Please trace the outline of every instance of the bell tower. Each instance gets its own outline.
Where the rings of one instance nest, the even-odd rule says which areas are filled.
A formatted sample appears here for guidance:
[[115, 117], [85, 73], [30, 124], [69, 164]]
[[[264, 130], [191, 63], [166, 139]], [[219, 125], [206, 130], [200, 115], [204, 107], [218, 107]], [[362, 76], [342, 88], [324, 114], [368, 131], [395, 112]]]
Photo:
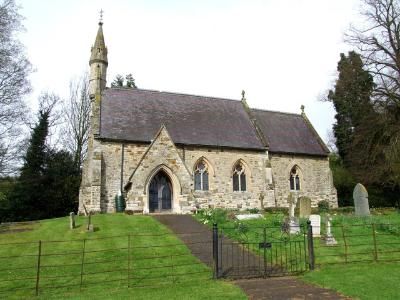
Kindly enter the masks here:
[[100, 14], [100, 19], [98, 24], [99, 26], [98, 30], [94, 44], [91, 49], [91, 54], [89, 64], [90, 68], [89, 91], [90, 98], [94, 100], [96, 93], [102, 94], [101, 93], [104, 89], [106, 85], [106, 76], [108, 63], [107, 52], [107, 48], [105, 45], [103, 31], [102, 27], [103, 23], [102, 16], [103, 12], [101, 9]]

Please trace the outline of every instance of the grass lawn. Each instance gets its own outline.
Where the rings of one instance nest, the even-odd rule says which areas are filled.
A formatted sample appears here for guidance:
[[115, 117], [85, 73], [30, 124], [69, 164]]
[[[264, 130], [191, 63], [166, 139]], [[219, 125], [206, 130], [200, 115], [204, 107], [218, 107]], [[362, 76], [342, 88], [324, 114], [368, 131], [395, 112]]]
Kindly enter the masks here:
[[300, 278], [305, 281], [314, 284], [324, 287], [336, 290], [346, 295], [365, 300], [392, 299], [400, 299], [400, 263], [378, 263], [362, 264], [332, 265], [321, 268], [312, 272], [307, 272]]
[[0, 233], [0, 290], [10, 290], [5, 293], [0, 293], [0, 298], [15, 299], [30, 298], [34, 295], [37, 271], [37, 255], [39, 248], [38, 240], [42, 240], [41, 246], [40, 277], [40, 298], [47, 299], [117, 299], [121, 298], [150, 299], [208, 299], [212, 298], [231, 299], [246, 299], [246, 296], [241, 289], [227, 282], [210, 280], [212, 271], [191, 254], [185, 245], [164, 226], [149, 216], [130, 216], [122, 214], [93, 215], [92, 222], [95, 228], [95, 232], [87, 232], [85, 228], [86, 218], [77, 217], [77, 228], [70, 230], [68, 218], [45, 220], [31, 224], [0, 228], [9, 232]]
[[[317, 270], [307, 272], [299, 278], [307, 282], [334, 289], [346, 295], [362, 299], [400, 299], [400, 214], [394, 211], [384, 212], [380, 211], [374, 213], [369, 217], [356, 217], [352, 215], [334, 215], [332, 231], [338, 243], [336, 247], [327, 247], [324, 240], [320, 238], [314, 238], [314, 245]], [[222, 213], [216, 212], [214, 217], [219, 221], [219, 227], [223, 228], [223, 233], [233, 239], [240, 241], [257, 243], [262, 241], [264, 228], [266, 228], [267, 240], [271, 242], [282, 240], [300, 240], [303, 235], [288, 235], [282, 234], [281, 225], [285, 217], [283, 213], [266, 213], [264, 219], [260, 219], [244, 221], [236, 221], [231, 217], [224, 218]], [[214, 221], [199, 214], [194, 217], [201, 221], [206, 221], [209, 226]], [[325, 221], [322, 215], [321, 234], [325, 233]], [[306, 221], [302, 220], [301, 224], [305, 225]], [[375, 254], [378, 262], [374, 262]], [[257, 247], [254, 252], [260, 252]], [[374, 245], [374, 238], [376, 242], [376, 249]], [[273, 251], [273, 247], [268, 251]]]

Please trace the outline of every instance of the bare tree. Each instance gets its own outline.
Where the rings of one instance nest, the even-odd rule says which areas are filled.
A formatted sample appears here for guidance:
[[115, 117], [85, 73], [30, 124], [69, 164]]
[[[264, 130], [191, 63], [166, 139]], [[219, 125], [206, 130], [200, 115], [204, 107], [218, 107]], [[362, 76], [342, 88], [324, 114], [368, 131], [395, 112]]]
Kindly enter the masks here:
[[373, 75], [376, 86], [374, 90], [374, 98], [378, 104], [385, 108], [390, 107], [400, 109], [400, 2], [397, 0], [364, 0], [364, 8], [361, 13], [365, 18], [364, 26], [356, 27], [352, 26], [349, 32], [346, 36], [346, 40], [351, 44], [357, 48], [369, 72]]
[[346, 40], [358, 49], [364, 63], [374, 80], [374, 87], [372, 93], [372, 100], [374, 104], [374, 112], [368, 115], [356, 130], [351, 153], [349, 159], [354, 163], [353, 173], [367, 183], [377, 184], [399, 189], [400, 185], [400, 83], [400, 0], [363, 0], [364, 4], [362, 14], [365, 19], [362, 26], [352, 27], [346, 36]]
[[80, 168], [87, 152], [87, 145], [89, 134], [91, 105], [89, 95], [89, 85], [88, 74], [84, 73], [81, 77], [70, 82], [70, 94], [68, 99], [64, 103], [63, 113], [65, 122], [62, 131], [63, 144], [69, 152], [70, 151], [73, 155], [75, 164], [78, 169]]
[[33, 71], [30, 63], [25, 56], [23, 46], [16, 38], [16, 34], [24, 29], [21, 24], [22, 17], [18, 14], [18, 8], [13, 0], [4, 0], [0, 2], [0, 175], [12, 172], [15, 164], [16, 151], [18, 151], [18, 145], [22, 131], [21, 126], [24, 122], [25, 117], [28, 111], [23, 99], [25, 95], [31, 91], [31, 87], [27, 77]]

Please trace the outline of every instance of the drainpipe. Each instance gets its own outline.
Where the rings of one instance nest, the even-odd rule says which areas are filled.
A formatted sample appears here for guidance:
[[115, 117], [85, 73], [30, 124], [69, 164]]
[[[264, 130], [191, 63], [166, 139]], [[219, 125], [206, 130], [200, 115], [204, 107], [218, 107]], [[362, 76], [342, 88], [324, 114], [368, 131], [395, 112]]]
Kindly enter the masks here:
[[122, 148], [121, 155], [121, 168], [120, 172], [121, 170], [120, 177], [120, 190], [122, 194], [123, 188], [123, 179], [124, 163], [124, 151], [125, 145], [123, 142], [122, 145], [121, 150]]
[[119, 192], [120, 196], [120, 200], [123, 204], [124, 209], [125, 211], [126, 205], [123, 192], [123, 181], [124, 163], [124, 151], [125, 145], [126, 144], [122, 143], [121, 149], [121, 166], [120, 183], [120, 190]]

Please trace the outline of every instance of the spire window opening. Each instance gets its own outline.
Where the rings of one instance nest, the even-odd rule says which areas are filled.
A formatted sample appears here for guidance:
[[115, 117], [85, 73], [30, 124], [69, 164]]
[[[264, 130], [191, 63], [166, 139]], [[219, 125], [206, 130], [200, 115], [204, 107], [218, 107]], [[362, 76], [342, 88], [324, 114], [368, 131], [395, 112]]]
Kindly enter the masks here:
[[244, 166], [243, 166], [240, 162], [235, 165], [233, 175], [233, 191], [246, 191], [246, 175]]
[[209, 189], [209, 175], [208, 168], [205, 162], [201, 160], [196, 166], [194, 177], [195, 185], [195, 190], [199, 190], [208, 191]]

